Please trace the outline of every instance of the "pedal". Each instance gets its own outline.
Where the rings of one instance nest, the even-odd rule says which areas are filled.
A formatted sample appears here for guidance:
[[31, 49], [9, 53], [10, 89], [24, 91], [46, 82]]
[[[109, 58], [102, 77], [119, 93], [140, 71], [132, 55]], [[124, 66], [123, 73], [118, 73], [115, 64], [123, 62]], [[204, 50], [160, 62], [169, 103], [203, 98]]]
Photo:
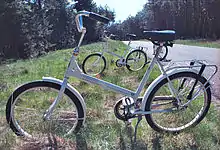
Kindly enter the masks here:
[[149, 61], [148, 61], [144, 64], [149, 64], [151, 62]]

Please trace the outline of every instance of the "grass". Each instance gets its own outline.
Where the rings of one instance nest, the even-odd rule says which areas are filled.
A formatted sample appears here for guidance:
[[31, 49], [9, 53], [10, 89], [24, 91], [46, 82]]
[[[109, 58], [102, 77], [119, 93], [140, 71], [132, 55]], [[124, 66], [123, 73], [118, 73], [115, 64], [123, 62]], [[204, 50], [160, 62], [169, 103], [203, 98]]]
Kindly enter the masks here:
[[216, 48], [220, 48], [220, 41], [215, 41], [201, 40], [175, 40], [175, 43], [178, 44], [188, 45], [197, 46], [203, 47]]
[[[81, 134], [73, 135], [70, 138], [48, 137], [49, 146], [35, 141], [27, 141], [21, 138], [15, 136], [13, 132], [8, 128], [5, 122], [5, 107], [7, 99], [14, 88], [26, 82], [40, 79], [44, 76], [50, 76], [62, 79], [72, 51], [71, 49], [52, 52], [42, 57], [28, 60], [20, 60], [16, 62], [7, 64], [0, 66], [0, 119], [0, 129], [1, 133], [0, 142], [0, 149], [39, 149], [47, 147], [55, 147], [59, 149], [89, 149], [132, 149], [131, 134], [134, 129], [126, 128], [125, 124], [115, 118], [113, 112], [113, 108], [116, 101], [122, 97], [122, 95], [109, 91], [103, 90], [98, 86], [85, 83], [72, 77], [69, 81], [84, 97], [87, 107], [87, 114], [86, 127], [81, 130]], [[160, 134], [151, 129], [145, 120], [142, 121], [138, 130], [137, 142], [135, 149], [219, 149], [220, 145], [220, 113], [212, 106], [207, 116], [198, 126], [177, 135]], [[111, 63], [111, 60], [116, 61], [116, 58], [106, 54], [108, 67], [105, 71], [104, 75], [102, 79], [119, 85], [132, 90], [135, 90], [144, 73], [147, 68], [146, 67], [142, 70], [138, 72], [130, 72], [125, 68], [116, 68], [115, 63]], [[87, 55], [94, 52], [100, 51], [102, 47], [100, 42], [93, 44], [82, 46], [78, 60], [79, 64], [82, 64], [82, 62]], [[119, 54], [125, 47], [124, 43], [111, 41], [111, 50]], [[160, 74], [158, 68], [154, 68], [147, 86]], [[136, 120], [133, 121], [133, 126]]]

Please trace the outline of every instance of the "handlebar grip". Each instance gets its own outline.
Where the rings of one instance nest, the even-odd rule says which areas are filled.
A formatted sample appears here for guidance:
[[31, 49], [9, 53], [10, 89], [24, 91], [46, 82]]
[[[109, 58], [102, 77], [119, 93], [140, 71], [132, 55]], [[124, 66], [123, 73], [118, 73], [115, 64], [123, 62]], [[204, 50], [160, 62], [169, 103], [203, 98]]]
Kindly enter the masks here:
[[89, 17], [100, 22], [107, 24], [110, 22], [110, 19], [106, 17], [100, 15], [92, 12], [90, 12], [89, 15]]

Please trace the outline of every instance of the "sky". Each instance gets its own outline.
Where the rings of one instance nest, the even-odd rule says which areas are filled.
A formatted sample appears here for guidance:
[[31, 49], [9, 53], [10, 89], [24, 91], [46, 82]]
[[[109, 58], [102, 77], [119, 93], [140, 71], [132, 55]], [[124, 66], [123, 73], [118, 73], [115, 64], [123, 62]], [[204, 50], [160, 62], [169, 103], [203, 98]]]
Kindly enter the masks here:
[[116, 19], [114, 20], [118, 21], [120, 20], [122, 21], [126, 19], [127, 17], [131, 15], [131, 16], [135, 16], [136, 15], [138, 11], [142, 10], [143, 6], [147, 1], [148, 0], [93, 0], [98, 6], [100, 5], [105, 6], [107, 4], [110, 8], [114, 10], [116, 14]]

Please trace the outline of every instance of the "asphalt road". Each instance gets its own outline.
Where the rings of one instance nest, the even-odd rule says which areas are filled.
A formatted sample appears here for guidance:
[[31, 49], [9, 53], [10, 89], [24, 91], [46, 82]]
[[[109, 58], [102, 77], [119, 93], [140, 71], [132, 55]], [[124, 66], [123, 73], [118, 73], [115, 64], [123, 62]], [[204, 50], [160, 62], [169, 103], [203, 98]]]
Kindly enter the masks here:
[[[178, 44], [173, 44], [175, 45], [171, 48], [169, 47], [167, 58], [168, 60], [170, 59], [173, 61], [179, 61], [196, 59], [199, 60], [205, 60], [210, 64], [215, 64], [218, 66], [219, 70], [212, 80], [214, 82], [213, 89], [213, 100], [219, 102], [220, 102], [220, 49], [203, 47], [193, 46], [182, 45]], [[153, 50], [152, 49], [153, 45], [151, 42], [141, 41], [133, 41], [131, 45], [131, 47], [135, 48], [139, 46], [146, 47], [147, 56], [152, 57]], [[125, 43], [127, 44], [126, 40]]]

